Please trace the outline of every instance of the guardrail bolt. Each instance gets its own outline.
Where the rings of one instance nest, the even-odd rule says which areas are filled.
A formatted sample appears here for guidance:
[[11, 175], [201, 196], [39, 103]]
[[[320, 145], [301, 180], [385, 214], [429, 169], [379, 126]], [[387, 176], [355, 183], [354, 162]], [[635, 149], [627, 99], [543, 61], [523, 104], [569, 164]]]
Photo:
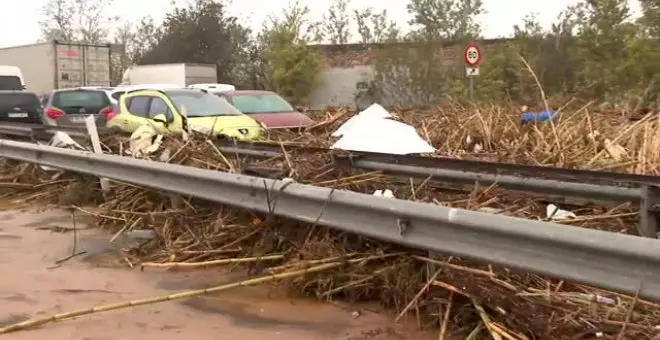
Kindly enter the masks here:
[[407, 230], [408, 230], [411, 225], [411, 223], [409, 219], [405, 218], [398, 218], [397, 221], [397, 225], [400, 237], [401, 235], [402, 237]]

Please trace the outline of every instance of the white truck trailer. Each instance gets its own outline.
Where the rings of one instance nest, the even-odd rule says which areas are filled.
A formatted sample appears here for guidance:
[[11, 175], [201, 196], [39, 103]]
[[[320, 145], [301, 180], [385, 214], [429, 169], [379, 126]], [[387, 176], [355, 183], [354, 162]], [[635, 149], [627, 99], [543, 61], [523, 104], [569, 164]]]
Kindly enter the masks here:
[[203, 83], [217, 83], [217, 78], [216, 65], [210, 64], [178, 63], [174, 64], [135, 65], [130, 67], [124, 72], [121, 85], [165, 84], [172, 84], [184, 87], [194, 84]]
[[50, 93], [53, 89], [86, 86], [96, 86], [107, 87], [111, 85], [111, 49], [109, 44], [101, 45], [93, 45], [77, 43], [67, 43], [54, 41], [51, 42], [4, 48], [0, 48], [0, 65], [10, 65], [18, 67], [21, 71], [24, 79], [27, 91], [35, 92], [41, 94]]

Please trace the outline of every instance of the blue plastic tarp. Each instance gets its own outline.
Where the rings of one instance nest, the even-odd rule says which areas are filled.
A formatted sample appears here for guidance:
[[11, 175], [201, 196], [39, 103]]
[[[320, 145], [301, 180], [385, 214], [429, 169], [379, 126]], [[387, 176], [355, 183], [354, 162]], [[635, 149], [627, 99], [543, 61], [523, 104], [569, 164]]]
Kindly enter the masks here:
[[552, 120], [556, 123], [558, 116], [554, 110], [545, 110], [540, 112], [531, 112], [523, 113], [520, 118], [521, 123], [525, 123], [546, 122]]

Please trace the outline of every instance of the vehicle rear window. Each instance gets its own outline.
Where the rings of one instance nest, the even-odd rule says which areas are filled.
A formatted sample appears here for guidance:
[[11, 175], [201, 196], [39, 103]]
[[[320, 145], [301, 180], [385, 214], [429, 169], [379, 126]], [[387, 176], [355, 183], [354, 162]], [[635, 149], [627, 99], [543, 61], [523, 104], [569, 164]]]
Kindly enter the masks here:
[[0, 90], [23, 90], [23, 85], [21, 82], [20, 78], [16, 76], [0, 76]]
[[35, 112], [39, 110], [41, 106], [38, 97], [34, 93], [26, 92], [14, 92], [12, 93], [0, 93], [0, 112], [6, 112], [15, 111], [15, 108], [19, 108], [23, 111], [31, 112]]
[[53, 94], [52, 105], [70, 114], [74, 113], [88, 114], [92, 112], [97, 112], [111, 105], [111, 103], [104, 91], [84, 90], [73, 90], [71, 91], [58, 91]]
[[191, 91], [172, 91], [168, 93], [173, 103], [179, 110], [183, 107], [185, 107], [188, 117], [202, 117], [225, 116], [231, 116], [242, 115], [242, 113], [225, 100], [217, 96], [203, 92]]
[[269, 113], [292, 112], [296, 110], [292, 106], [277, 94], [241, 94], [232, 96], [232, 102], [234, 106], [244, 113]]

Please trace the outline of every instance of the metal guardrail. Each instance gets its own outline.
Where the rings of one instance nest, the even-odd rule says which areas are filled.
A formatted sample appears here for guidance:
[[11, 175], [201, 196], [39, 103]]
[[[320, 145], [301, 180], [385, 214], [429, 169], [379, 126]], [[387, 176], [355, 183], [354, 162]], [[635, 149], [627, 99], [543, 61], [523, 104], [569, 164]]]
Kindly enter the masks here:
[[[50, 126], [38, 124], [9, 124], [3, 121], [0, 125], [0, 135], [28, 138], [34, 140], [48, 140], [58, 131], [64, 132], [75, 138], [87, 138], [90, 136], [84, 127], [66, 127]], [[103, 133], [105, 129], [102, 129], [98, 132]]]
[[[351, 156], [344, 156], [339, 158], [355, 160], [365, 160], [391, 164], [406, 165], [429, 168], [439, 168], [491, 174], [510, 175], [525, 178], [555, 179], [556, 180], [624, 186], [656, 185], [660, 187], [660, 176], [635, 174], [564, 168], [507, 163], [498, 163], [487, 161], [469, 160], [445, 157], [431, 157], [412, 155], [398, 155], [362, 152], [352, 152]], [[268, 157], [275, 153], [281, 153], [282, 146], [277, 144], [252, 142], [227, 142], [219, 144], [223, 147], [254, 151], [255, 155], [261, 153], [264, 157]], [[286, 150], [302, 150], [308, 152], [327, 152], [332, 150], [324, 148], [290, 145], [284, 144]]]
[[416, 248], [461, 256], [509, 267], [525, 270], [634, 295], [660, 301], [660, 242], [651, 239], [490, 214], [415, 202], [273, 180], [111, 155], [103, 155], [5, 140], [0, 140], [0, 156], [59, 168], [195, 197], [212, 201], [326, 226]]
[[[529, 192], [539, 195], [613, 202], [631, 202], [640, 206], [640, 222], [637, 226], [639, 235], [656, 239], [660, 230], [660, 188], [660, 176], [641, 175], [594, 171], [532, 166], [430, 157], [392, 155], [372, 153], [353, 153], [347, 156], [333, 155], [338, 164], [352, 168], [367, 170], [378, 170], [388, 174], [440, 181], [451, 183], [472, 185], [477, 182], [484, 185], [496, 184], [505, 189]], [[237, 142], [219, 142], [218, 146], [221, 151], [230, 154], [267, 158], [282, 156], [281, 145], [265, 143]], [[48, 133], [63, 131], [78, 137], [84, 137], [88, 134], [85, 129], [76, 127], [53, 127], [35, 126], [29, 136], [34, 136], [39, 129], [43, 129]], [[328, 152], [330, 149], [290, 146], [285, 148], [309, 152]], [[0, 135], [4, 128], [15, 131], [14, 136], [27, 132], [26, 127], [14, 127], [0, 124]], [[100, 133], [109, 133], [102, 129]]]
[[[481, 171], [469, 171], [455, 166], [448, 168], [440, 166], [427, 166], [434, 163], [437, 158], [412, 156], [399, 156], [369, 153], [359, 153], [347, 156], [335, 155], [337, 163], [350, 168], [381, 171], [387, 174], [440, 181], [449, 183], [471, 185], [475, 183], [486, 185], [496, 184], [505, 189], [534, 193], [538, 195], [585, 199], [601, 202], [631, 202], [640, 206], [640, 222], [637, 226], [639, 235], [656, 239], [660, 230], [660, 219], [658, 215], [660, 208], [660, 191], [657, 186], [660, 185], [660, 176], [635, 175], [570, 169], [546, 168], [565, 175], [558, 178], [545, 176], [542, 171], [535, 176], [522, 176], [513, 171], [498, 174], [497, 167], [516, 169], [518, 165], [457, 160], [452, 160], [452, 163], [473, 162], [480, 164], [476, 169]], [[281, 146], [238, 142], [231, 144], [220, 144], [219, 149], [225, 153], [267, 158], [281, 156]], [[303, 148], [308, 151], [330, 151], [326, 149]], [[602, 181], [621, 184], [621, 186], [602, 184]], [[577, 175], [569, 179], [571, 171], [575, 171]], [[523, 166], [519, 167], [531, 171], [527, 168], [545, 168]], [[589, 184], [590, 180], [601, 184]], [[482, 164], [489, 164], [491, 168], [487, 168]], [[589, 177], [589, 173], [595, 173], [594, 177]], [[242, 148], [249, 145], [257, 147]]]

